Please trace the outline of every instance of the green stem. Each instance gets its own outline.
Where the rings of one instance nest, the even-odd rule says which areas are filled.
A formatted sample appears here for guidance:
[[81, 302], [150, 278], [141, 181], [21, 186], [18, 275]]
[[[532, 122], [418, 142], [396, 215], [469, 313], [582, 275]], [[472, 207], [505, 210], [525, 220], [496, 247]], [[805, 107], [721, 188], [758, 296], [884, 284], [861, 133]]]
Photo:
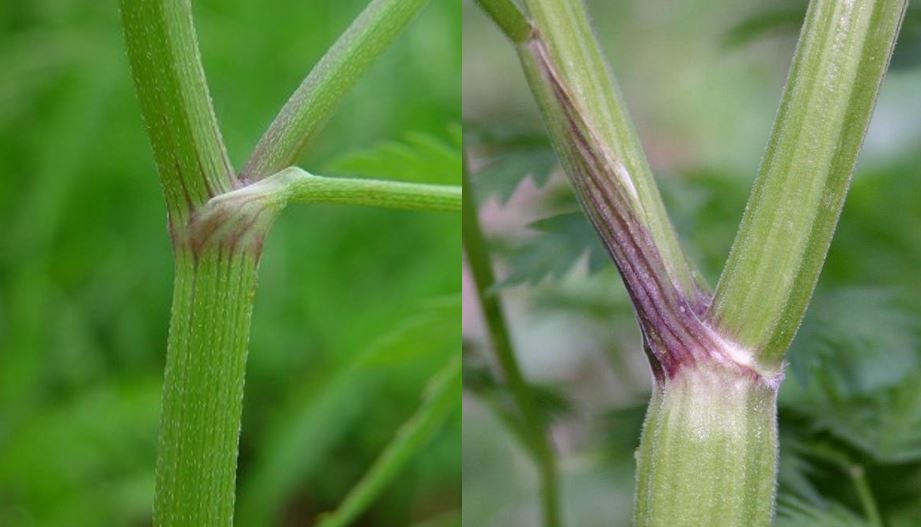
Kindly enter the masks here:
[[235, 251], [226, 246], [197, 254], [187, 249], [177, 250], [175, 287], [167, 355], [156, 476], [156, 489], [153, 522], [154, 526], [231, 526], [233, 520], [236, 464], [241, 417], [245, 367], [258, 255], [248, 250]]
[[413, 416], [400, 429], [395, 437], [357, 485], [353, 487], [346, 498], [337, 510], [325, 516], [318, 522], [317, 527], [345, 527], [353, 522], [373, 501], [398, 473], [409, 459], [415, 454], [429, 441], [451, 412], [459, 406], [461, 369], [459, 359], [455, 358], [430, 381], [423, 403]]
[[671, 378], [656, 382], [648, 410], [638, 453], [635, 522], [636, 527], [695, 527], [707, 525], [726, 527], [769, 527], [772, 521], [777, 458], [776, 385], [751, 376], [746, 371], [711, 363], [687, 367]]
[[236, 179], [226, 153], [214, 113], [198, 50], [189, 0], [121, 0], [121, 10], [127, 49], [135, 86], [166, 199], [171, 225], [178, 228], [186, 224], [194, 208], [204, 203], [213, 196], [227, 191], [236, 186]]
[[504, 314], [496, 295], [490, 291], [495, 283], [495, 279], [486, 242], [477, 215], [477, 209], [465, 163], [463, 185], [468, 190], [464, 192], [462, 212], [463, 242], [468, 264], [474, 279], [481, 308], [486, 322], [490, 340], [495, 351], [504, 379], [521, 414], [521, 422], [532, 446], [529, 450], [537, 467], [540, 478], [542, 511], [545, 527], [557, 527], [561, 525], [557, 477], [556, 457], [548, 440], [544, 423], [536, 409], [529, 386], [525, 380], [514, 353]]
[[[660, 254], [669, 278], [689, 298], [697, 298], [702, 285], [680, 247], [677, 236], [667, 214], [647, 160], [618, 88], [592, 30], [582, 0], [525, 0], [536, 30], [531, 47], [519, 48], [521, 54], [533, 53], [535, 44], [545, 47], [548, 53], [548, 64], [562, 89], [572, 96], [573, 109], [591, 132], [591, 148], [601, 151], [609, 165], [618, 164], [618, 170], [606, 181], [610, 188], [619, 188], [632, 197], [629, 201], [630, 212], [636, 216], [649, 232], [652, 241]], [[546, 121], [557, 118], [547, 99], [540, 96], [536, 75], [529, 75], [530, 82]], [[566, 138], [553, 138], [559, 152]], [[584, 179], [573, 171], [568, 170], [574, 179]], [[526, 68], [529, 59], [522, 57]], [[551, 124], [551, 136], [555, 135]]]
[[208, 203], [209, 208], [219, 208], [226, 205], [255, 201], [272, 204], [277, 209], [290, 202], [301, 203], [318, 203], [369, 206], [396, 209], [459, 212], [462, 203], [460, 186], [427, 184], [372, 179], [329, 177], [313, 175], [295, 166], [238, 190], [216, 197]]
[[868, 484], [863, 466], [855, 464], [851, 464], [847, 469], [848, 474], [851, 479], [865, 514], [869, 523], [874, 527], [883, 527], [883, 524], [878, 507]]
[[372, 64], [426, 5], [429, 0], [373, 0], [332, 46], [293, 94], [260, 140], [242, 172], [243, 179], [253, 181], [269, 176], [293, 164], [306, 143], [320, 130], [338, 103]]
[[777, 369], [799, 325], [811, 297], [843, 205], [850, 178], [897, 35], [907, 0], [875, 0], [857, 1], [813, 0], [809, 7], [774, 129], [757, 179], [717, 289], [711, 313], [715, 322], [734, 340], [751, 349], [760, 350], [760, 360], [767, 366]]
[[515, 43], [523, 43], [531, 36], [532, 28], [530, 24], [518, 7], [512, 0], [477, 0], [477, 2], [488, 14], [499, 27], [506, 36]]

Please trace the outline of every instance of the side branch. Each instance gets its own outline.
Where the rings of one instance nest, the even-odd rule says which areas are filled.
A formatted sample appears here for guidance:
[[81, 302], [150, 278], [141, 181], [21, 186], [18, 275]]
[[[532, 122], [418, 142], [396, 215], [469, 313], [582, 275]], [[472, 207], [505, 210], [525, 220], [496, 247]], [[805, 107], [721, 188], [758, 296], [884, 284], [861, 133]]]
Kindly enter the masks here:
[[377, 58], [426, 5], [429, 0], [374, 0], [368, 5], [313, 69], [287, 102], [260, 140], [242, 172], [243, 180], [255, 181], [271, 175], [293, 164], [305, 145], [324, 124], [336, 106]]
[[152, 147], [173, 228], [184, 225], [194, 209], [214, 196], [228, 191], [237, 185], [233, 170], [227, 156], [210, 98], [200, 58], [192, 17], [190, 0], [121, 0], [121, 11], [129, 60], [140, 105]]
[[761, 350], [759, 359], [768, 367], [777, 368], [799, 325], [811, 297], [832, 238], [879, 88], [886, 70], [906, 6], [906, 0], [873, 0], [859, 1], [815, 0], [811, 1], [772, 135], [757, 179], [715, 295], [711, 318], [729, 337], [749, 347]]
[[355, 205], [408, 210], [419, 210], [457, 212], [461, 210], [461, 186], [412, 183], [374, 179], [329, 177], [314, 175], [296, 167], [291, 167], [263, 180], [234, 191], [213, 198], [202, 212], [202, 218], [215, 211], [230, 208], [241, 208], [257, 205], [277, 210], [290, 202]]

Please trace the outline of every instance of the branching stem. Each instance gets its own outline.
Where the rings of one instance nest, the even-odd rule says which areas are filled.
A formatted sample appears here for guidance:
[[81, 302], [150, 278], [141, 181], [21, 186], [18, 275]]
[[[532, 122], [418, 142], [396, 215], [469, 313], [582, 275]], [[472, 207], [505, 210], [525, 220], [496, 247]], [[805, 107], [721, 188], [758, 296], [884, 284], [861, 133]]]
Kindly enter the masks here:
[[487, 327], [490, 341], [494, 350], [505, 381], [520, 412], [520, 423], [513, 424], [512, 429], [522, 433], [540, 476], [543, 523], [544, 527], [558, 527], [562, 525], [559, 497], [559, 489], [555, 454], [547, 436], [548, 432], [536, 408], [529, 386], [525, 380], [514, 352], [504, 313], [497, 296], [490, 290], [496, 282], [487, 246], [477, 215], [478, 210], [472, 192], [468, 173], [465, 165], [463, 185], [467, 190], [463, 195], [463, 243], [467, 262], [473, 276], [479, 301]]
[[371, 65], [425, 6], [429, 0], [371, 0], [371, 2], [332, 46], [293, 94], [261, 138], [242, 172], [243, 178], [252, 181], [267, 177], [293, 164], [306, 144], [322, 127], [338, 103]]

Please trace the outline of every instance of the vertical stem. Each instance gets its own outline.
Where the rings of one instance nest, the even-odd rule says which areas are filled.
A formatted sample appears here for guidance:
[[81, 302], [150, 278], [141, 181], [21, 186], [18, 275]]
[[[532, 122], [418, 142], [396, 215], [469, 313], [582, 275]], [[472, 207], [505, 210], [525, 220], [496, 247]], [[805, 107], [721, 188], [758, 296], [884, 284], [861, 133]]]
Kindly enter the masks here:
[[258, 255], [224, 246], [198, 254], [183, 248], [177, 250], [175, 288], [168, 346], [156, 474], [154, 526], [231, 526], [233, 520], [236, 465], [241, 418], [245, 367]]
[[811, 299], [846, 196], [850, 180], [907, 4], [906, 0], [812, 0], [808, 10], [774, 128], [758, 175], [715, 295], [710, 315], [715, 323], [735, 342], [759, 352], [759, 360], [767, 367], [778, 368]]
[[507, 385], [520, 412], [524, 431], [528, 434], [529, 450], [537, 467], [540, 477], [542, 510], [545, 527], [557, 527], [562, 525], [559, 505], [556, 458], [547, 437], [547, 430], [535, 407], [530, 389], [522, 373], [514, 353], [504, 314], [496, 295], [490, 292], [495, 280], [486, 242], [479, 221], [469, 176], [465, 163], [463, 174], [463, 245], [476, 287], [478, 296], [490, 338]]
[[846, 467], [848, 474], [851, 479], [868, 521], [874, 527], [883, 527], [883, 524], [878, 507], [868, 484], [863, 466], [856, 464], [852, 464]]
[[746, 372], [720, 364], [709, 363], [685, 367], [673, 377], [656, 381], [648, 410], [637, 456], [635, 523], [636, 527], [769, 527], [772, 521], [777, 460], [776, 384], [751, 376]]
[[212, 197], [236, 186], [236, 179], [226, 153], [213, 109], [199, 54], [190, 0], [121, 0], [121, 11], [127, 49], [136, 91], [152, 147], [172, 226], [182, 228], [191, 216], [192, 210]]

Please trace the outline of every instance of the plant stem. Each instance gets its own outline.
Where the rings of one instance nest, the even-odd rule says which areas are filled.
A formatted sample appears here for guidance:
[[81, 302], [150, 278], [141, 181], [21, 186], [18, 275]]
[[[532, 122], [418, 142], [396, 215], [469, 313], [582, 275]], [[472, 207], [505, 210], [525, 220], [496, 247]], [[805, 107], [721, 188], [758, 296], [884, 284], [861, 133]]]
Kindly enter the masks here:
[[714, 321], [731, 338], [746, 347], [759, 350], [761, 362], [767, 367], [778, 368], [804, 314], [819, 275], [843, 204], [858, 154], [907, 4], [906, 0], [877, 0], [857, 1], [813, 0], [809, 7], [774, 129], [757, 179], [716, 292], [711, 314]]
[[180, 228], [187, 223], [194, 208], [204, 203], [213, 196], [227, 191], [236, 186], [236, 179], [226, 153], [214, 113], [198, 50], [189, 0], [121, 0], [121, 11], [128, 54], [136, 90], [164, 192], [172, 228]]
[[245, 367], [258, 255], [250, 250], [239, 251], [226, 247], [196, 254], [187, 249], [177, 250], [175, 286], [167, 355], [157, 466], [153, 524], [157, 526], [231, 526], [233, 520], [236, 464], [241, 417]]
[[512, 0], [477, 0], [477, 2], [488, 14], [510, 40], [515, 43], [523, 43], [531, 37], [532, 29], [531, 25], [517, 6]]
[[293, 94], [260, 140], [242, 172], [243, 180], [253, 181], [269, 176], [295, 163], [297, 157], [305, 145], [325, 123], [337, 104], [349, 91], [375, 60], [426, 5], [429, 0], [373, 0], [332, 46]]
[[529, 449], [539, 473], [540, 479], [543, 520], [544, 527], [557, 527], [562, 525], [559, 503], [556, 458], [547, 436], [547, 430], [535, 406], [530, 388], [524, 378], [514, 353], [504, 314], [497, 296], [491, 292], [495, 279], [486, 242], [477, 215], [477, 208], [465, 162], [463, 173], [463, 187], [468, 190], [463, 193], [462, 223], [463, 229], [463, 242], [468, 264], [474, 279], [480, 304], [487, 327], [490, 341], [496, 354], [505, 381], [520, 412], [521, 427], [528, 435]]
[[866, 479], [865, 471], [862, 465], [855, 464], [851, 464], [846, 467], [848, 475], [851, 479], [868, 521], [872, 527], [883, 527], [883, 523], [879, 511], [878, 507]]
[[459, 358], [453, 358], [430, 382], [422, 404], [413, 416], [400, 428], [395, 437], [357, 485], [353, 487], [346, 498], [337, 510], [324, 517], [318, 522], [317, 527], [345, 527], [353, 522], [362, 513], [404, 466], [406, 462], [428, 442], [452, 411], [459, 407], [461, 368]]
[[[630, 197], [629, 208], [649, 232], [649, 236], [659, 252], [669, 278], [687, 298], [697, 298], [703, 286], [681, 249], [677, 236], [670, 222], [647, 160], [618, 88], [591, 28], [582, 1], [536, 0], [524, 0], [537, 30], [533, 40], [541, 43], [546, 49], [559, 82], [572, 97], [574, 108], [592, 131], [593, 147], [599, 149], [609, 163], [618, 165], [616, 177], [608, 177], [608, 188], [621, 187]], [[546, 119], [550, 110], [537, 98]], [[532, 53], [534, 47], [522, 49], [519, 45], [519, 53]], [[532, 90], [537, 90], [532, 79]]]
[[461, 186], [426, 184], [372, 179], [329, 177], [313, 175], [297, 167], [292, 167], [238, 190], [216, 197], [208, 203], [209, 207], [220, 207], [227, 204], [251, 201], [271, 202], [277, 209], [290, 202], [355, 205], [397, 209], [460, 212], [462, 198]]
[[694, 527], [706, 525], [726, 527], [768, 527], [772, 522], [777, 450], [776, 398], [777, 386], [720, 364], [709, 363], [685, 368], [672, 378], [655, 383], [638, 451], [635, 520], [636, 527]]

